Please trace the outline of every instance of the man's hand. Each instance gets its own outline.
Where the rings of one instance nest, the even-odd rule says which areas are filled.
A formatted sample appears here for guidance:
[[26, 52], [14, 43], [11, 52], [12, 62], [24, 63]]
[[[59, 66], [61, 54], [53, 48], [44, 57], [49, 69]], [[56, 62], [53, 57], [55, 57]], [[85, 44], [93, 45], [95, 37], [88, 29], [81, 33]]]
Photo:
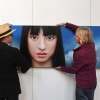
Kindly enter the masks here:
[[17, 66], [16, 68], [18, 73], [21, 73], [21, 67]]
[[5, 23], [9, 26], [11, 26], [13, 25], [9, 23]]

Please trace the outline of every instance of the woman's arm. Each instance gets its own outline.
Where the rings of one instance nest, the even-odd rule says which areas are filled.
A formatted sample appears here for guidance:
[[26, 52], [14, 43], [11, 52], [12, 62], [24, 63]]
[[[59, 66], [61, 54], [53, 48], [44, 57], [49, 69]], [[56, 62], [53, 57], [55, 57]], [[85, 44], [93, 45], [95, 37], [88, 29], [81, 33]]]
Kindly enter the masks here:
[[74, 24], [72, 24], [67, 22], [65, 25], [65, 27], [70, 29], [74, 31], [75, 33], [77, 29], [78, 28], [80, 27]]
[[57, 26], [65, 26], [65, 27], [70, 29], [75, 32], [79, 26], [77, 26], [77, 25], [66, 22], [62, 22], [64, 23], [57, 24]]

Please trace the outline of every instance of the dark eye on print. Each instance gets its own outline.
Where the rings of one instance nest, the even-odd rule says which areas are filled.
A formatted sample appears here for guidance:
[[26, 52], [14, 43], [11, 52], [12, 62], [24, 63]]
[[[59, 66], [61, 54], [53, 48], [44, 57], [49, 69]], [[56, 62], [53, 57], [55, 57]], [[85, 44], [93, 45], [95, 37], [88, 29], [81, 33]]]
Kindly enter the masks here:
[[30, 38], [33, 40], [37, 40], [38, 39], [38, 35], [30, 35]]
[[49, 35], [45, 37], [47, 38], [46, 39], [50, 41], [51, 41], [57, 37], [53, 35]]

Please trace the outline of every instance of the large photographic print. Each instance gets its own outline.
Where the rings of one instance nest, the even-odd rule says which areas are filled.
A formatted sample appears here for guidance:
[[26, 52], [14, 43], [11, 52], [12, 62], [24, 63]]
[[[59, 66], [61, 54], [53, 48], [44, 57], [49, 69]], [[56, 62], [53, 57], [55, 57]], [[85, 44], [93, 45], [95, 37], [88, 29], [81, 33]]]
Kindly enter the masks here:
[[[71, 30], [67, 28], [63, 27], [53, 26], [22, 26], [18, 25], [20, 26], [12, 26], [11, 28], [16, 30], [13, 34], [13, 39], [11, 45], [11, 46], [19, 48], [21, 52], [32, 65], [32, 67], [35, 67], [42, 68], [40, 67], [47, 68], [45, 67], [50, 68], [60, 66], [66, 66], [70, 67], [72, 65], [73, 59], [73, 49], [77, 47], [78, 45], [75, 41], [74, 35], [76, 34]], [[97, 56], [97, 63], [96, 68], [100, 68], [100, 34], [100, 26], [87, 26], [92, 29], [93, 33], [93, 37], [95, 44]]]

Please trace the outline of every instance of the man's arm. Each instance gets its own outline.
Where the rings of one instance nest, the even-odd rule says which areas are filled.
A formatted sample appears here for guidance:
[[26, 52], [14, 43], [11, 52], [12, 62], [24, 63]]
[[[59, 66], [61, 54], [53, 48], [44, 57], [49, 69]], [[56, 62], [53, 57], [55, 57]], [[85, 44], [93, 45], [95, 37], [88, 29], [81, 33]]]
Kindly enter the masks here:
[[28, 71], [31, 66], [31, 65], [24, 57], [17, 48], [16, 50], [17, 50], [15, 62], [16, 62], [16, 65], [21, 67], [21, 72], [24, 73]]

